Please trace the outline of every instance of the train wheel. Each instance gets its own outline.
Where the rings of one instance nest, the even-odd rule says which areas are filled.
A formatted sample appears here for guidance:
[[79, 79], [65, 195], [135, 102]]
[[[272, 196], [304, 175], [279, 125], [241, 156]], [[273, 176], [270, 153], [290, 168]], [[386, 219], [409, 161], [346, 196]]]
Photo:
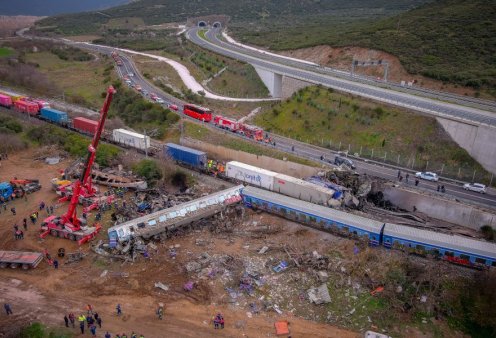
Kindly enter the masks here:
[[8, 263], [4, 262], [0, 263], [0, 268], [3, 268], [1, 269], [6, 268], [8, 267]]
[[50, 231], [50, 234], [55, 237], [58, 237], [58, 231], [53, 229]]
[[10, 268], [15, 269], [20, 265], [17, 263], [11, 263]]
[[76, 236], [73, 234], [71, 234], [68, 236], [69, 240], [74, 241], [76, 241]]
[[28, 265], [30, 264], [22, 264], [22, 269], [24, 270], [28, 270], [30, 266]]

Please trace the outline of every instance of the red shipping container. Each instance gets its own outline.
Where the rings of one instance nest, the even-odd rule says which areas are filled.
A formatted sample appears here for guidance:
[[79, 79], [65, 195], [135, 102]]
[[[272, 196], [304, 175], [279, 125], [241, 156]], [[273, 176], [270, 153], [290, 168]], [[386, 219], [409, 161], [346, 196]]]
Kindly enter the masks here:
[[90, 134], [94, 135], [97, 129], [98, 125], [98, 121], [96, 121], [82, 117], [77, 117], [73, 119], [73, 128]]
[[10, 108], [12, 105], [12, 101], [11, 97], [6, 95], [0, 94], [0, 106], [2, 106]]
[[33, 102], [22, 100], [18, 100], [14, 102], [14, 104], [15, 108], [20, 112], [27, 113], [30, 115], [37, 115], [39, 112], [39, 105]]

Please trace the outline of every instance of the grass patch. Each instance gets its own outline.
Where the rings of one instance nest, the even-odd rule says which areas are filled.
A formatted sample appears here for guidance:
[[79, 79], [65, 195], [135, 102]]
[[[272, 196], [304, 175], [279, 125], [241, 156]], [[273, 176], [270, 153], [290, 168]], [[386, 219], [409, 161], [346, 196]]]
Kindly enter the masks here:
[[7, 57], [13, 54], [13, 52], [10, 48], [4, 47], [0, 47], [0, 57]]
[[195, 139], [217, 145], [220, 145], [231, 149], [238, 150], [257, 155], [263, 155], [279, 159], [281, 160], [285, 158], [289, 161], [301, 164], [317, 167], [319, 166], [317, 163], [281, 152], [271, 148], [259, 145], [230, 136], [228, 132], [214, 131], [195, 123], [188, 122], [184, 122], [184, 135]]
[[360, 99], [316, 86], [300, 90], [287, 100], [260, 114], [255, 119], [255, 123], [267, 130], [309, 143], [337, 150], [346, 151], [361, 156], [421, 170], [427, 169], [456, 177], [460, 168], [460, 178], [472, 179], [473, 171], [476, 170], [476, 180], [489, 181], [490, 175], [463, 149], [457, 145], [434, 119], [395, 108], [380, 106], [373, 102]]
[[102, 93], [108, 85], [117, 79], [112, 63], [108, 58], [101, 57], [97, 60], [85, 61], [74, 61], [62, 60], [56, 55], [50, 52], [30, 53], [26, 55], [26, 60], [37, 65], [38, 70], [46, 75], [52, 82], [56, 84], [60, 91], [60, 95], [64, 92], [64, 97], [78, 104], [82, 104], [97, 109], [101, 106], [102, 100]]
[[208, 87], [212, 89], [215, 92], [222, 95], [234, 97], [268, 97], [269, 92], [265, 85], [260, 78], [253, 67], [249, 64], [233, 63], [227, 67], [226, 70], [209, 82]]

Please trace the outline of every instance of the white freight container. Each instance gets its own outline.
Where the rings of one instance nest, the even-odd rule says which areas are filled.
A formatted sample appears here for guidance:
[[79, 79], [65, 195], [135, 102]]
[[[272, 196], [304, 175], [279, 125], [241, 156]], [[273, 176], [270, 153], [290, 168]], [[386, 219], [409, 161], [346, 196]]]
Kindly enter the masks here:
[[277, 174], [274, 178], [274, 182], [273, 191], [282, 194], [305, 201], [313, 203], [327, 206], [329, 200], [331, 200], [335, 191], [300, 179], [290, 176], [282, 174]]
[[137, 133], [123, 129], [113, 129], [113, 140], [118, 143], [119, 143], [135, 148], [139, 149], [144, 150], [150, 147], [150, 137]]
[[231, 161], [226, 164], [226, 173], [227, 177], [239, 180], [247, 183], [251, 185], [269, 190], [273, 190], [273, 184], [274, 178], [277, 174], [277, 173], [267, 170], [239, 162], [235, 161]]

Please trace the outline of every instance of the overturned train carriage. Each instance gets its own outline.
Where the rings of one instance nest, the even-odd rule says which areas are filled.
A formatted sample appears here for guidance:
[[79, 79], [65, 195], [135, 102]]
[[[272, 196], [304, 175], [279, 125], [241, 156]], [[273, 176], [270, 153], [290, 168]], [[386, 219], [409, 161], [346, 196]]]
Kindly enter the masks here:
[[119, 242], [127, 241], [134, 237], [138, 237], [149, 238], [158, 234], [170, 232], [182, 226], [186, 226], [200, 219], [210, 217], [223, 210], [225, 206], [237, 203], [241, 200], [240, 192], [243, 186], [239, 185], [203, 197], [146, 215], [112, 227], [108, 229], [108, 234], [111, 248]]
[[348, 213], [332, 209], [253, 187], [247, 187], [242, 190], [242, 197], [245, 204], [249, 207], [266, 211], [316, 228], [330, 230], [339, 234], [358, 238], [368, 241], [370, 245], [379, 245], [425, 256], [431, 256], [454, 263], [477, 268], [496, 266], [496, 244], [477, 240], [456, 235], [451, 235], [390, 223], [385, 223]]
[[496, 244], [477, 240], [461, 236], [441, 233], [425, 230], [396, 224], [386, 223], [383, 234], [383, 245], [388, 248], [392, 248], [426, 256], [428, 255], [455, 263], [469, 266], [478, 267], [491, 266], [496, 267]]
[[353, 237], [367, 242], [372, 245], [379, 245], [381, 240], [381, 233], [384, 223], [363, 217], [347, 213], [311, 203], [253, 187], [247, 187], [242, 190], [242, 195], [244, 203], [249, 207], [264, 210], [268, 212], [280, 215], [288, 219], [303, 223], [324, 230], [328, 230]]

